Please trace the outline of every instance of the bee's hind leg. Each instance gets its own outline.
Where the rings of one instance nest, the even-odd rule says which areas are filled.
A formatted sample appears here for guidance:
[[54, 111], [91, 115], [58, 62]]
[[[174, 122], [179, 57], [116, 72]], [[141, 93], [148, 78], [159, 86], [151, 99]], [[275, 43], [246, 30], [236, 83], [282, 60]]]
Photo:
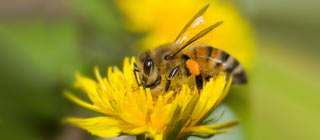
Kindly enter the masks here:
[[167, 82], [165, 86], [165, 91], [166, 93], [169, 89], [171, 83], [171, 79], [176, 75], [180, 67], [179, 66], [175, 66], [177, 67], [173, 68], [169, 74], [168, 79], [167, 77]]
[[198, 74], [195, 78], [196, 82], [196, 86], [198, 90], [199, 94], [200, 94], [200, 93], [203, 88], [203, 78], [201, 74], [199, 76]]

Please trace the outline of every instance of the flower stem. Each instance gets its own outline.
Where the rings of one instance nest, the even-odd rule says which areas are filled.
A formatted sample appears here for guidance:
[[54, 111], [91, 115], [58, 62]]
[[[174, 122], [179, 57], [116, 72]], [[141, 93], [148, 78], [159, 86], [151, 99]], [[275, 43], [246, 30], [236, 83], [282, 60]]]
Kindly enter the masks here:
[[136, 140], [154, 140], [150, 138], [146, 138], [145, 135], [141, 134], [142, 135], [137, 135], [136, 138]]

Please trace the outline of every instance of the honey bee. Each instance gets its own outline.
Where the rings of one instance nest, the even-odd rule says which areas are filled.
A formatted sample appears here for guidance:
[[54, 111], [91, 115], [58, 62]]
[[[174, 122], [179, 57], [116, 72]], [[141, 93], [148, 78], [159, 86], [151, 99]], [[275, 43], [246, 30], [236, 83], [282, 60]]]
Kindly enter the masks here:
[[243, 68], [237, 60], [224, 51], [206, 44], [195, 44], [195, 42], [223, 23], [222, 21], [216, 23], [202, 30], [186, 41], [182, 41], [187, 34], [188, 29], [197, 19], [203, 15], [209, 6], [207, 5], [199, 11], [185, 26], [179, 34], [174, 42], [160, 46], [155, 49], [141, 53], [137, 58], [137, 64], [134, 64], [133, 70], [137, 83], [145, 88], [150, 88], [153, 95], [160, 92], [167, 92], [173, 85], [182, 85], [186, 81], [185, 79], [193, 75], [195, 78], [196, 87], [200, 93], [205, 82], [222, 71], [226, 72], [228, 77], [232, 77], [232, 84], [243, 84], [247, 82], [247, 77]]

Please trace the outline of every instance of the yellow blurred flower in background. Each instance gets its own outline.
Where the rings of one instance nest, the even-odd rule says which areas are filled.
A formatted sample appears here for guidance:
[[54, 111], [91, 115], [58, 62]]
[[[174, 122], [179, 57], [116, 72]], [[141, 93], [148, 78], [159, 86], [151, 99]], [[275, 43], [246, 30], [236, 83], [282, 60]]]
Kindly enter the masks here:
[[77, 78], [76, 86], [86, 92], [93, 104], [91, 104], [80, 99], [69, 92], [65, 92], [67, 97], [76, 103], [88, 109], [98, 112], [102, 116], [89, 118], [69, 118], [65, 121], [84, 129], [95, 135], [102, 137], [113, 137], [121, 135], [139, 135], [146, 138], [151, 138], [157, 140], [168, 140], [183, 139], [192, 135], [202, 137], [206, 137], [221, 133], [230, 132], [227, 128], [237, 124], [237, 121], [232, 121], [222, 124], [212, 125], [219, 117], [212, 120], [205, 120], [206, 117], [219, 105], [226, 95], [231, 84], [231, 80], [226, 80], [226, 73], [221, 73], [211, 79], [205, 85], [201, 93], [199, 94], [194, 83], [190, 85], [183, 85], [180, 90], [176, 92], [170, 91], [157, 97], [152, 97], [150, 89], [145, 89], [137, 84], [132, 70], [133, 66], [134, 60], [125, 59], [122, 73], [118, 68], [109, 68], [106, 78], [101, 77], [97, 68], [95, 70], [97, 81], [78, 75]]
[[214, 47], [222, 49], [229, 53], [239, 60], [243, 64], [245, 68], [249, 69], [252, 67], [255, 55], [255, 46], [251, 28], [248, 23], [239, 13], [235, 7], [228, 3], [223, 3], [216, 0], [117, 0], [117, 4], [120, 10], [125, 15], [125, 24], [128, 30], [135, 32], [146, 33], [146, 36], [140, 40], [140, 45], [145, 49], [152, 49], [163, 44], [173, 42], [186, 23], [194, 16], [197, 11], [207, 4], [210, 4], [210, 8], [205, 13], [204, 17], [209, 24], [207, 26], [219, 21], [225, 22], [218, 28], [213, 30], [210, 38], [205, 41], [205, 43]]

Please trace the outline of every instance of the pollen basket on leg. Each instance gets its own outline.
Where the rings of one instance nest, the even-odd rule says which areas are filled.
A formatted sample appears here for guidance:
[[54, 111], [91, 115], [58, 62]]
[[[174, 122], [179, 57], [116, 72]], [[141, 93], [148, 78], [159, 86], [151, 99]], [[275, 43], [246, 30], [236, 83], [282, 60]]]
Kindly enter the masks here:
[[188, 61], [187, 59], [186, 65], [187, 63], [187, 68], [188, 68], [191, 74], [195, 75], [199, 75], [200, 73], [200, 66], [196, 61], [189, 59]]

